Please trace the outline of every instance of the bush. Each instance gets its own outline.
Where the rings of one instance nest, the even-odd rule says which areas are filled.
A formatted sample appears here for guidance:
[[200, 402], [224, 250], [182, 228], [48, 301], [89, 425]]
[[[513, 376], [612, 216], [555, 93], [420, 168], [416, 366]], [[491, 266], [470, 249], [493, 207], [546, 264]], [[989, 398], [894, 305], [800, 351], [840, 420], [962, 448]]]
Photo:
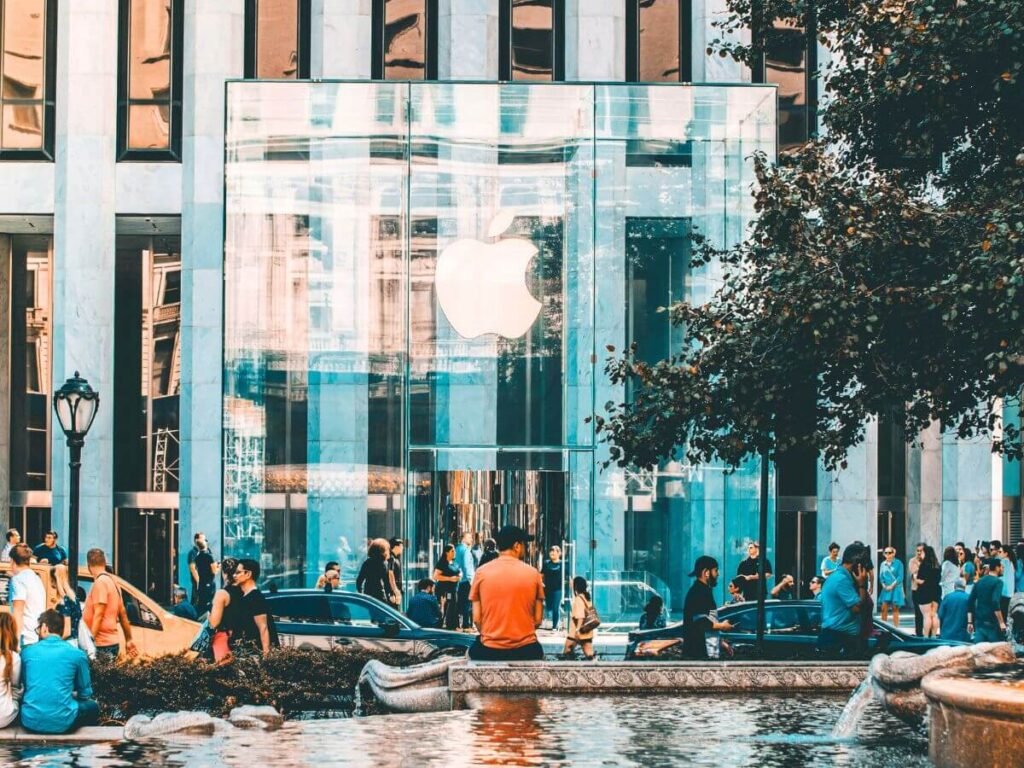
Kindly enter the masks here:
[[400, 653], [377, 653], [361, 650], [278, 649], [263, 659], [257, 657], [237, 658], [233, 663], [219, 667], [206, 662], [176, 656], [119, 664], [97, 659], [91, 665], [93, 687], [101, 712], [101, 721], [122, 722], [136, 714], [151, 714], [164, 711], [197, 710], [219, 717], [226, 716], [233, 707], [245, 704], [272, 705], [289, 718], [303, 712], [321, 713], [351, 709], [355, 686], [364, 664], [373, 658], [394, 666], [416, 664], [420, 659]]

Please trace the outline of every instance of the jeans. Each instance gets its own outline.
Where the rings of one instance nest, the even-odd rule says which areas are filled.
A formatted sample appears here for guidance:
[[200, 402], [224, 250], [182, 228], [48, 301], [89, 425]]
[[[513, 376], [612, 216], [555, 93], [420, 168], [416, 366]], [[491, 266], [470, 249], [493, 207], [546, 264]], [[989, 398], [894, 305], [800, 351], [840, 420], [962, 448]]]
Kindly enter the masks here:
[[78, 700], [78, 714], [72, 728], [77, 729], [81, 727], [96, 726], [99, 721], [99, 708], [96, 701], [89, 699]]
[[468, 581], [462, 581], [458, 582], [457, 595], [458, 614], [460, 618], [462, 628], [469, 629], [473, 627], [472, 616], [472, 604], [469, 598], [471, 583]]
[[862, 654], [862, 643], [859, 637], [855, 635], [838, 632], [832, 629], [822, 628], [819, 632], [817, 644], [817, 650], [833, 656], [857, 657]]
[[497, 649], [483, 645], [478, 637], [468, 651], [469, 659], [479, 661], [541, 661], [545, 658], [543, 648], [537, 641], [521, 647], [512, 649]]
[[989, 642], [1000, 642], [1006, 640], [1004, 633], [1000, 632], [998, 625], [975, 625], [974, 643]]
[[550, 614], [552, 625], [552, 629], [557, 629], [560, 622], [562, 595], [562, 591], [552, 591], [545, 596], [546, 604]]
[[97, 656], [101, 656], [116, 660], [120, 653], [120, 647], [119, 643], [114, 645], [106, 646], [96, 646], [96, 652]]

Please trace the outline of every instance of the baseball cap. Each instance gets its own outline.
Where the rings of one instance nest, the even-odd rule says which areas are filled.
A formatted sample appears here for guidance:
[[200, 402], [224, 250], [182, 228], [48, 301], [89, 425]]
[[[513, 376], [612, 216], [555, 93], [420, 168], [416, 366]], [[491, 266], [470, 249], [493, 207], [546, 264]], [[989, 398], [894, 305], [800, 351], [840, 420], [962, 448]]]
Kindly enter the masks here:
[[711, 556], [701, 555], [696, 561], [692, 572], [688, 574], [691, 577], [699, 576], [700, 573], [705, 570], [717, 569], [719, 566], [717, 560]]
[[529, 534], [523, 529], [517, 526], [511, 525], [505, 525], [494, 536], [499, 550], [503, 551], [511, 548], [515, 544], [520, 542], [525, 543], [534, 541], [534, 536]]

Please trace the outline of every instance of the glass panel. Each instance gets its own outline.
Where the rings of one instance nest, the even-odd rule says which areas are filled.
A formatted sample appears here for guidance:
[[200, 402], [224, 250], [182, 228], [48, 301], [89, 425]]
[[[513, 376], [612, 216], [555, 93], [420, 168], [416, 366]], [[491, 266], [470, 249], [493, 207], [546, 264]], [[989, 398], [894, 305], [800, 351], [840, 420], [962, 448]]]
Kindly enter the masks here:
[[3, 31], [0, 91], [0, 98], [42, 99], [44, 94], [45, 70], [45, 32], [46, 16], [44, 0], [6, 0], [0, 5], [3, 15], [0, 25]]
[[638, 0], [638, 30], [639, 80], [645, 82], [670, 81], [678, 81], [680, 77], [680, 0]]
[[170, 130], [169, 109], [168, 105], [133, 105], [129, 107], [128, 120], [129, 127], [128, 136], [128, 144], [131, 149], [168, 149], [170, 145]]
[[384, 79], [424, 79], [426, 75], [427, 38], [429, 20], [427, 15], [426, 0], [385, 0], [384, 37]]
[[180, 244], [177, 237], [144, 238], [118, 237], [115, 284], [115, 367], [120, 372], [115, 381], [115, 403], [137, 405], [115, 409], [114, 416], [115, 491], [136, 491], [177, 492], [179, 483], [180, 322]]
[[0, 128], [2, 135], [2, 141], [0, 149], [41, 149], [43, 142], [43, 109], [41, 104], [17, 104], [5, 103], [2, 109], [2, 124]]
[[129, 99], [159, 100], [169, 98], [170, 88], [171, 58], [171, 4], [169, 0], [131, 0], [129, 30]]
[[256, 54], [256, 78], [279, 79], [297, 78], [298, 74], [298, 46], [299, 20], [298, 3], [294, 0], [258, 0], [257, 9]]
[[[679, 611], [696, 554], [714, 554], [723, 567], [719, 599], [757, 530], [758, 465], [752, 461], [734, 474], [677, 461], [653, 468], [598, 470], [609, 454], [586, 420], [607, 401], [620, 402], [629, 394], [602, 375], [606, 344], [620, 350], [633, 341], [653, 360], [677, 351], [681, 336], [656, 309], [677, 300], [705, 301], [722, 279], [716, 267], [691, 267], [692, 232], [698, 230], [720, 247], [739, 238], [752, 215], [750, 153], [775, 150], [774, 88], [507, 83], [272, 83], [248, 81], [228, 85], [225, 280], [225, 552], [257, 557], [279, 586], [311, 586], [328, 561], [337, 560], [349, 590], [372, 537], [401, 536], [409, 541], [403, 556], [406, 583], [430, 573], [442, 547], [469, 533], [471, 554], [502, 522], [519, 522], [539, 536], [531, 563], [552, 543], [562, 544], [569, 574], [585, 574], [607, 622], [635, 625], [639, 608], [655, 593]], [[632, 164], [640, 146], [647, 163]]]
[[554, 79], [554, 4], [555, 0], [511, 0], [511, 55], [513, 80], [549, 81]]
[[766, 82], [778, 84], [779, 122], [779, 142], [781, 150], [803, 143], [808, 139], [807, 58], [808, 39], [804, 25], [778, 19], [768, 36], [765, 58]]
[[51, 417], [50, 407], [52, 346], [51, 284], [52, 280], [51, 242], [49, 237], [11, 236], [10, 359], [10, 486], [11, 491], [46, 490], [50, 489], [50, 459], [49, 444]]

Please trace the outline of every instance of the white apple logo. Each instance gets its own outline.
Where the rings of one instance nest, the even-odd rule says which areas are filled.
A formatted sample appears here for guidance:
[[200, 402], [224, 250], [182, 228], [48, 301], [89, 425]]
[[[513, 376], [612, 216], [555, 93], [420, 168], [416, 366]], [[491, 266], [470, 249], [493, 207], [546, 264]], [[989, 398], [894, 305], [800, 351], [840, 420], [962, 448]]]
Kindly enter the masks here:
[[[442, 250], [437, 262], [435, 281], [438, 303], [454, 330], [463, 338], [473, 338], [490, 332], [508, 338], [517, 338], [524, 335], [534, 323], [542, 306], [531, 294], [526, 283], [527, 266], [538, 250], [530, 241], [518, 238], [499, 239], [490, 243], [468, 238], [458, 240]], [[511, 226], [515, 214], [510, 211], [499, 211], [489, 227], [488, 238], [497, 238]]]

